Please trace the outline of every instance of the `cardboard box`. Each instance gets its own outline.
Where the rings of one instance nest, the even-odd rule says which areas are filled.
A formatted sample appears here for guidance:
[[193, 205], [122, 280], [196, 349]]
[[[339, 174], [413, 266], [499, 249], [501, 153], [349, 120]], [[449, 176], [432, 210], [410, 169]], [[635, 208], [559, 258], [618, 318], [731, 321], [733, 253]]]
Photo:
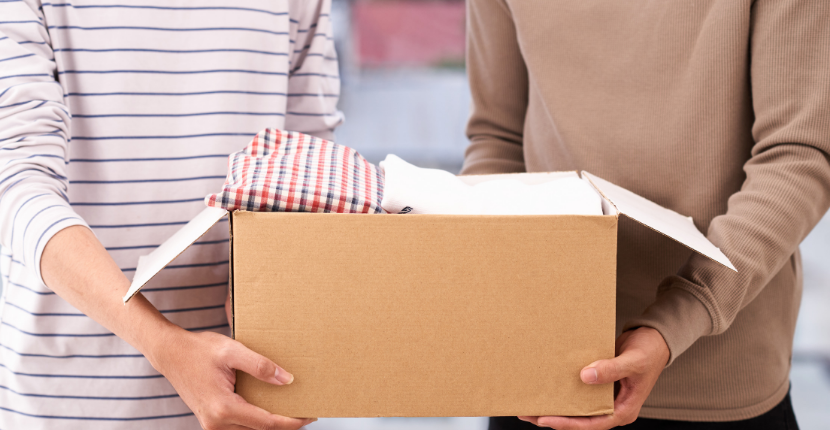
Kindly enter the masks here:
[[[589, 362], [614, 357], [617, 228], [619, 215], [628, 216], [735, 270], [727, 258], [697, 230], [690, 219], [661, 207], [584, 171], [581, 177], [593, 185], [603, 199], [603, 216], [473, 216], [325, 214], [232, 212], [231, 217], [231, 277], [234, 338], [294, 373], [294, 384], [274, 387], [239, 371], [236, 391], [251, 403], [278, 414], [299, 417], [452, 416], [545, 415], [587, 416], [613, 413], [613, 384], [591, 387], [580, 382], [579, 371]], [[224, 210], [208, 208], [151, 254], [141, 258], [126, 301], [225, 214]], [[578, 174], [577, 173], [517, 174], [510, 176], [532, 184]], [[463, 177], [469, 183], [487, 181], [500, 175]]]

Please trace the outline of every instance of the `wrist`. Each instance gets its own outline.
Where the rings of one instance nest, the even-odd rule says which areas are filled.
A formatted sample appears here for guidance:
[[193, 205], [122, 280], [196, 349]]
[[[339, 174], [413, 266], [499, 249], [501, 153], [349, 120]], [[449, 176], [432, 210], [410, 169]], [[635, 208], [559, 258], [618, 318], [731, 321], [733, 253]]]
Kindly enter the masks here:
[[191, 333], [163, 318], [159, 320], [154, 321], [143, 331], [144, 335], [139, 343], [139, 350], [156, 370], [165, 375], [165, 364], [169, 362], [169, 358], [183, 341], [183, 337]]
[[668, 363], [671, 355], [667, 343], [660, 332], [652, 327], [643, 326], [636, 328], [637, 331], [641, 331], [648, 336], [653, 349], [652, 352], [656, 358], [659, 358], [659, 362], [665, 367]]
[[713, 333], [714, 327], [713, 320], [707, 307], [700, 298], [702, 294], [692, 293], [697, 287], [685, 279], [674, 276], [666, 279], [658, 291], [657, 300], [646, 309], [641, 316], [628, 320], [624, 326], [624, 331], [633, 327], [651, 327], [657, 330], [662, 335], [669, 348], [670, 353], [669, 364], [701, 337]]

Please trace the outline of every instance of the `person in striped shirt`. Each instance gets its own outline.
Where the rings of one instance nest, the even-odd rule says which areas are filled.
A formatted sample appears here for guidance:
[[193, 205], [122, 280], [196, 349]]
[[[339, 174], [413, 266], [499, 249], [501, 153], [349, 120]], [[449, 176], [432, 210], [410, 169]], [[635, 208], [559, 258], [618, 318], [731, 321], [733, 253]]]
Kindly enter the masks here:
[[203, 196], [222, 187], [228, 154], [242, 148], [258, 130], [269, 127], [300, 131], [328, 139], [343, 117], [336, 109], [339, 81], [329, 13], [331, 0], [172, 0], [151, 2], [134, 0], [80, 0], [49, 2], [38, 0], [1, 0], [0, 5], [0, 268], [3, 290], [0, 318], [0, 429], [196, 429], [295, 429], [311, 421], [277, 416], [246, 403], [232, 391], [236, 368], [275, 385], [291, 383], [291, 374], [231, 339], [223, 307], [228, 293], [227, 224], [213, 229], [151, 282], [126, 308], [121, 301], [139, 256], [148, 253], [204, 207]]

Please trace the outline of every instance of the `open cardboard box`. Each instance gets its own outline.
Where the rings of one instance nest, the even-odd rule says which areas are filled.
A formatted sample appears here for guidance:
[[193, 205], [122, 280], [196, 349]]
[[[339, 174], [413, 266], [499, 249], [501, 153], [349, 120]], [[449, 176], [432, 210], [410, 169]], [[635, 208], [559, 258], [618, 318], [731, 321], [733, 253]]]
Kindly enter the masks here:
[[[592, 387], [579, 382], [580, 368], [596, 360], [614, 357], [617, 230], [619, 215], [625, 215], [730, 268], [733, 264], [686, 218], [584, 171], [582, 175], [602, 197], [603, 216], [567, 216], [378, 215], [234, 212], [230, 214], [233, 332], [235, 339], [280, 364], [296, 376], [294, 384], [273, 387], [239, 371], [236, 391], [251, 403], [278, 414], [297, 417], [452, 416], [549, 415], [588, 416], [613, 412], [613, 384]], [[151, 254], [141, 258], [125, 301], [226, 214], [223, 209], [207, 208]], [[538, 183], [565, 177], [580, 177], [576, 172], [510, 174], [525, 183]], [[476, 184], [502, 175], [462, 176], [467, 183]]]

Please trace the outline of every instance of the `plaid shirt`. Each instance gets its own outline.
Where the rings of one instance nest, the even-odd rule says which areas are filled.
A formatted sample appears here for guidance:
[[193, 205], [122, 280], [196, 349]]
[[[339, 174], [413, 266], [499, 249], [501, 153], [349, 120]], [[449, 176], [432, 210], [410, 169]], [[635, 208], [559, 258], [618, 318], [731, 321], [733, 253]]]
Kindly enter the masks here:
[[367, 161], [355, 150], [329, 141], [301, 133], [268, 128], [258, 133], [245, 149], [230, 155], [228, 176], [221, 192], [205, 196], [206, 205], [231, 210], [299, 212], [377, 213], [384, 213], [381, 204], [383, 193], [383, 176], [378, 168]]

